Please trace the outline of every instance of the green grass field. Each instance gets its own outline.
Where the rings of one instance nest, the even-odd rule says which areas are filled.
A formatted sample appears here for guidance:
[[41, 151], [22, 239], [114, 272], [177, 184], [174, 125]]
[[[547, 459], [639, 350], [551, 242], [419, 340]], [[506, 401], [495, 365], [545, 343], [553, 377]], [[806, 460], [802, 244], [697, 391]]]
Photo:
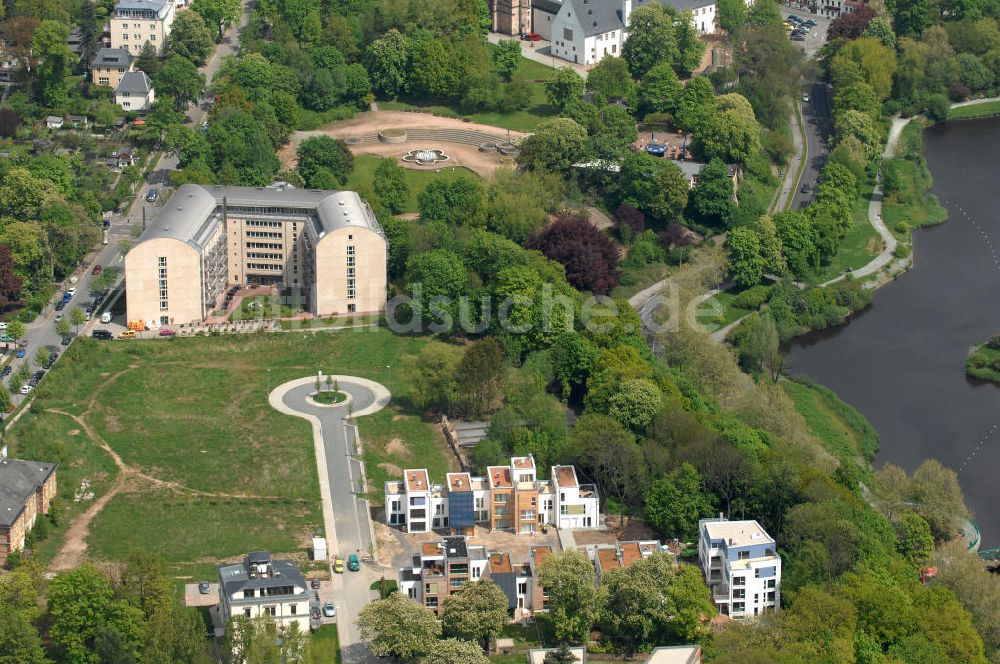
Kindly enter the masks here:
[[[409, 408], [408, 385], [400, 368], [403, 357], [434, 341], [424, 338], [398, 336], [380, 328], [313, 334], [268, 334], [102, 343], [86, 339], [75, 342], [38, 388], [34, 406], [7, 434], [13, 455], [59, 463], [60, 525], [37, 550], [46, 560], [54, 554], [68, 522], [108, 490], [117, 475], [116, 466], [98, 444], [105, 442], [140, 476], [132, 477], [90, 525], [89, 554], [94, 559], [119, 559], [138, 546], [161, 555], [176, 571], [195, 568], [260, 547], [287, 554], [302, 550], [312, 530], [322, 526], [311, 432], [308, 422], [276, 412], [267, 402], [268, 391], [285, 381], [318, 371], [362, 376], [381, 382], [393, 392], [393, 402], [379, 414], [358, 420], [374, 494], [381, 498], [382, 482], [408, 461], [428, 468], [440, 480], [448, 466], [445, 444], [432, 426]], [[83, 479], [90, 481], [94, 496], [80, 503], [72, 500]]]
[[336, 625], [324, 625], [312, 633], [310, 643], [308, 660], [309, 664], [340, 664], [342, 660], [340, 651], [338, 634]]
[[751, 310], [735, 306], [734, 301], [741, 291], [740, 289], [732, 288], [714, 295], [703, 303], [699, 309], [698, 315], [699, 321], [709, 332], [713, 332], [727, 325], [752, 312]]
[[[820, 441], [828, 452], [842, 459], [862, 459], [866, 462], [871, 460], [877, 451], [878, 445], [877, 434], [868, 422], [856, 409], [839, 399], [834, 392], [822, 386], [801, 379], [781, 381], [782, 387], [792, 400], [796, 409], [804, 418], [810, 430]], [[867, 463], [860, 464], [866, 468]]]
[[853, 212], [853, 223], [843, 239], [837, 253], [828, 265], [821, 267], [816, 276], [816, 282], [822, 282], [840, 275], [848, 269], [857, 269], [869, 263], [881, 250], [882, 245], [877, 232], [871, 224], [868, 218], [868, 209], [873, 187], [869, 185], [864, 188], [860, 197], [856, 200]]
[[531, 132], [541, 121], [556, 115], [555, 109], [548, 104], [543, 82], [551, 78], [556, 69], [522, 57], [516, 75], [531, 81], [532, 93], [530, 105], [526, 110], [509, 113], [502, 113], [491, 111], [468, 113], [450, 106], [412, 103], [408, 101], [388, 101], [379, 103], [380, 110], [419, 110], [444, 116], [467, 119], [474, 122], [518, 131]]
[[1000, 115], [1000, 101], [991, 101], [978, 104], [949, 109], [948, 120], [956, 120], [989, 117]]
[[988, 348], [984, 345], [979, 345], [974, 348], [967, 359], [966, 364], [966, 373], [970, 376], [980, 380], [991, 381], [1000, 383], [1000, 350]]
[[[417, 196], [432, 182], [438, 180], [450, 181], [462, 177], [479, 177], [467, 168], [446, 166], [435, 170], [420, 170], [405, 168], [406, 180], [409, 187], [409, 194], [403, 212], [417, 212]], [[374, 180], [374, 172], [382, 158], [372, 155], [361, 155], [355, 157], [353, 170], [346, 185], [346, 189], [370, 191]]]

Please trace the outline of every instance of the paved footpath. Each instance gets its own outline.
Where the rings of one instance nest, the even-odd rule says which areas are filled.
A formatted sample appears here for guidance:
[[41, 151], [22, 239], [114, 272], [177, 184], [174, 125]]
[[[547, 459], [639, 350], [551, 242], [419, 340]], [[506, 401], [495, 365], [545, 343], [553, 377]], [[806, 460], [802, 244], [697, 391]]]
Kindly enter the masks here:
[[[286, 382], [273, 390], [268, 397], [271, 406], [283, 413], [308, 420], [312, 425], [314, 447], [318, 472], [325, 532], [331, 556], [338, 555], [345, 559], [352, 552], [366, 558], [370, 546], [374, 546], [368, 501], [357, 494], [364, 492], [364, 471], [356, 425], [347, 420], [376, 413], [387, 405], [391, 396], [387, 388], [376, 382], [354, 376], [332, 376], [340, 391], [348, 395], [348, 401], [333, 406], [315, 403], [310, 396], [315, 390], [316, 376], [311, 376]], [[344, 664], [372, 664], [375, 659], [362, 639], [355, 623], [357, 615], [369, 600], [371, 583], [381, 577], [381, 569], [365, 563], [360, 572], [347, 571], [343, 574], [331, 574], [338, 617], [338, 633]]]

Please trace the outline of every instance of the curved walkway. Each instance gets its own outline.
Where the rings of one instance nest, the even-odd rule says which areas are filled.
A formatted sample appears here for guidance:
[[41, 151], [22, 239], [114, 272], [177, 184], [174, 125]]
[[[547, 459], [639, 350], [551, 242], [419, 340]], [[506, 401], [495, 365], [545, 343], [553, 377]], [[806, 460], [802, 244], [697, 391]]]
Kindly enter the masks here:
[[[337, 382], [338, 390], [350, 396], [350, 403], [327, 405], [310, 403], [309, 395], [315, 391], [316, 375], [289, 381], [275, 388], [269, 395], [269, 404], [280, 412], [305, 419], [311, 423], [322, 506], [325, 533], [330, 554], [346, 558], [351, 552], [366, 557], [370, 547], [375, 546], [368, 502], [364, 497], [365, 479], [361, 445], [356, 425], [349, 420], [379, 412], [390, 402], [390, 391], [379, 383], [361, 377], [334, 375], [330, 379]], [[355, 664], [374, 661], [369, 650], [361, 640], [354, 618], [368, 602], [370, 585], [379, 575], [363, 564], [361, 573], [332, 574], [338, 617], [338, 633], [344, 664]]]

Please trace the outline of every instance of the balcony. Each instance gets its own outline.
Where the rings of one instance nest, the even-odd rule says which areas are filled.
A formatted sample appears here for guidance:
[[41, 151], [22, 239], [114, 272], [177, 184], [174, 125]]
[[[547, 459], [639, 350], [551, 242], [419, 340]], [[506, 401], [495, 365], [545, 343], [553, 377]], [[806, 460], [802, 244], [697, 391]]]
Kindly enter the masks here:
[[440, 577], [444, 575], [444, 568], [436, 566], [429, 566], [422, 568], [421, 572], [423, 577]]
[[720, 582], [720, 583], [712, 585], [712, 593], [713, 601], [717, 603], [723, 602], [728, 603], [730, 600], [730, 590], [728, 586], [725, 582]]
[[597, 496], [596, 485], [592, 484], [581, 484], [579, 488], [579, 494], [580, 498], [592, 498]]

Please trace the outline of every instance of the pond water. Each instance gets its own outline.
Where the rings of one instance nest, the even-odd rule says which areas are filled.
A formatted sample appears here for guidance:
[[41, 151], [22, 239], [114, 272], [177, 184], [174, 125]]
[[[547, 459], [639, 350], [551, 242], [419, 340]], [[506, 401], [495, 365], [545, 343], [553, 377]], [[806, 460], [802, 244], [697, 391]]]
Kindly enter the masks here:
[[970, 347], [1000, 332], [1000, 174], [995, 158], [1000, 152], [1000, 118], [958, 122], [932, 128], [925, 133], [925, 152], [934, 180], [933, 190], [950, 214], [947, 223], [914, 233], [915, 267], [876, 293], [874, 304], [844, 327], [802, 338], [789, 346], [787, 357], [793, 372], [807, 375], [827, 386], [865, 415], [879, 434], [880, 448], [874, 467], [890, 461], [910, 471], [931, 456], [957, 472], [967, 502], [982, 532], [983, 548], [1000, 547], [1000, 386], [975, 382], [965, 377], [964, 362]]

